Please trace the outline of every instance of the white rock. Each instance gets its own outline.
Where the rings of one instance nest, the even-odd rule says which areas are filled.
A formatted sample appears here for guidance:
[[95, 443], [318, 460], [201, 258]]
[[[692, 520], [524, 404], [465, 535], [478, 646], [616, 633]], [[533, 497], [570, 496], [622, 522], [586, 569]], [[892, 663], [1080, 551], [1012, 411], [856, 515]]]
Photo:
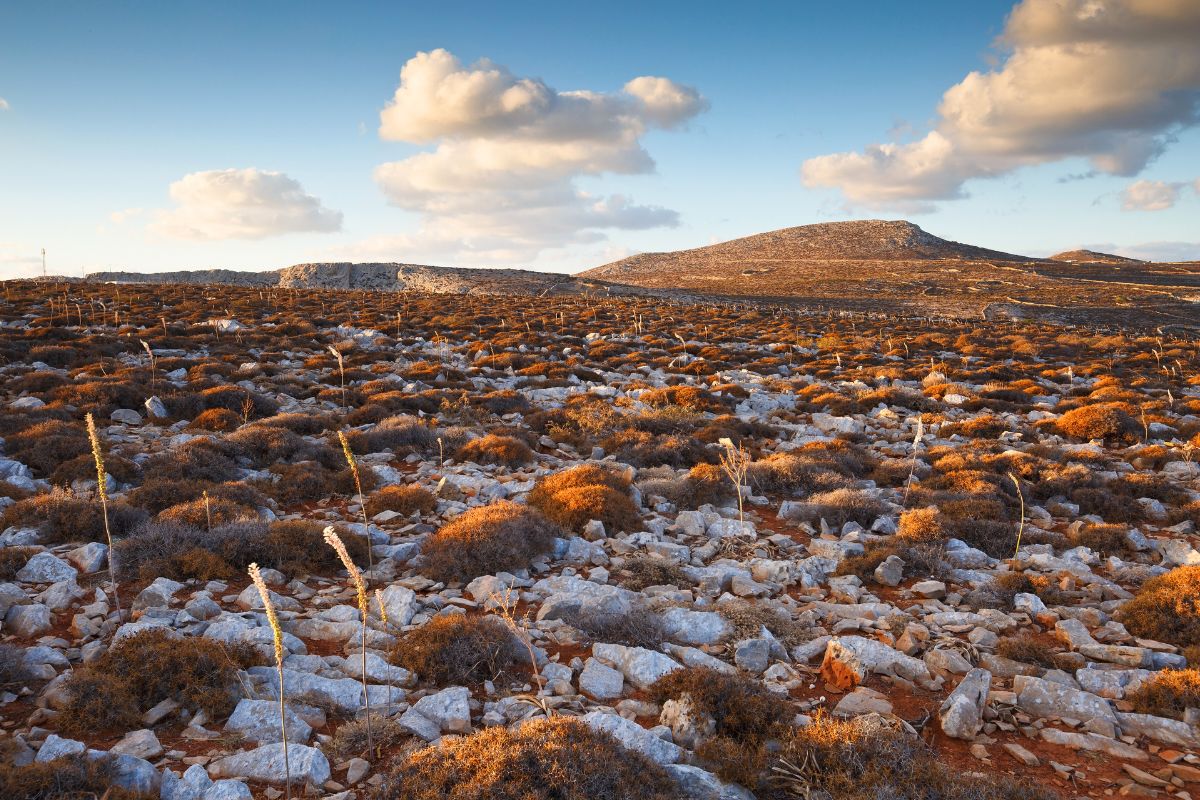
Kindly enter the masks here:
[[[288, 782], [285, 776], [283, 743], [279, 742], [260, 746], [253, 750], [229, 756], [212, 763], [207, 770], [212, 778], [243, 778], [279, 786]], [[301, 744], [288, 744], [288, 756], [291, 783], [308, 783], [320, 788], [330, 778], [331, 772], [328, 760], [320, 750]]]
[[609, 734], [624, 746], [641, 754], [660, 764], [676, 763], [682, 759], [684, 753], [680, 747], [656, 736], [636, 723], [613, 713], [594, 711], [582, 717], [582, 721], [592, 728]]

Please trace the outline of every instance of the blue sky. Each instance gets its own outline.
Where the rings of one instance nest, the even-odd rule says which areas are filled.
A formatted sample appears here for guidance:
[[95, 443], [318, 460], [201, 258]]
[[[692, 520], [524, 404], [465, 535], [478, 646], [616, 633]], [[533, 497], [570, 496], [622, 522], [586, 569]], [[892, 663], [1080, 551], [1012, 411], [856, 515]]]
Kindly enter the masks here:
[[[696, 246], [780, 227], [855, 218], [908, 218], [940, 236], [1035, 256], [1082, 245], [1200, 259], [1200, 132], [1192, 125], [1200, 82], [1187, 63], [1160, 90], [1186, 106], [1111, 109], [1109, 117], [1031, 125], [1016, 112], [987, 121], [1006, 135], [1003, 145], [986, 144], [967, 123], [974, 97], [959, 116], [938, 113], [941, 95], [974, 70], [1022, 80], [1005, 61], [1014, 49], [1052, 59], [1038, 37], [1047, 24], [1058, 36], [1100, 37], [1100, 58], [1154, 75], [1147, 51], [1076, 18], [1053, 18], [1032, 33], [1013, 26], [1007, 46], [996, 47], [1013, 2], [757, 3], [522, 4], [10, 3], [0, 24], [0, 278], [36, 273], [42, 246], [55, 272], [103, 269], [272, 268], [313, 260], [394, 260], [578, 270], [635, 252]], [[498, 92], [518, 85], [562, 113], [476, 118], [478, 103], [456, 113], [414, 91], [394, 100], [406, 62], [441, 48], [449, 55], [427, 71], [493, 77]], [[571, 154], [547, 166], [503, 172], [513, 160], [563, 144], [560, 124], [586, 114], [617, 126], [611, 140], [584, 135]], [[479, 172], [458, 173], [465, 153], [494, 153], [502, 144], [501, 175], [488, 191], [473, 192]], [[1193, 14], [1181, 0], [1179, 19], [1162, 22], [1154, 50], [1186, 49]], [[928, 132], [941, 131], [952, 141], [928, 169]], [[604, 94], [573, 117], [571, 89]], [[655, 94], [626, 86], [640, 75], [667, 78]], [[655, 167], [614, 168], [639, 152], [650, 155]], [[380, 112], [392, 101], [397, 105], [393, 126], [382, 136]], [[1131, 118], [1159, 120], [1156, 128], [1132, 130]], [[898, 147], [861, 159], [871, 145], [887, 142]], [[1130, 141], [1153, 152], [1124, 159]], [[421, 153], [434, 155], [427, 172], [415, 173]], [[1030, 17], [1051, 0], [1025, 0]], [[536, 182], [536, 201], [514, 187]], [[383, 177], [380, 165], [402, 165]]]

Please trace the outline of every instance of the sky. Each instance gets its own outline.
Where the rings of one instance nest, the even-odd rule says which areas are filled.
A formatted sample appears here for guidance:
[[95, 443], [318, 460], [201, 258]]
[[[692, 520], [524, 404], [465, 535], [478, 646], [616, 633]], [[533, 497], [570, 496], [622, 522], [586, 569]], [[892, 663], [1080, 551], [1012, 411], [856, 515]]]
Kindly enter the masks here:
[[74, 275], [98, 270], [271, 269], [311, 261], [374, 261], [578, 271], [637, 253], [694, 247], [782, 227], [863, 218], [907, 219], [944, 238], [1036, 257], [1079, 246], [1160, 260], [1200, 259], [1200, 4], [1195, 0], [959, 0], [751, 3], [271, 3], [62, 2], [9, 4], [0, 10], [0, 279], [40, 274], [42, 247], [51, 273]]

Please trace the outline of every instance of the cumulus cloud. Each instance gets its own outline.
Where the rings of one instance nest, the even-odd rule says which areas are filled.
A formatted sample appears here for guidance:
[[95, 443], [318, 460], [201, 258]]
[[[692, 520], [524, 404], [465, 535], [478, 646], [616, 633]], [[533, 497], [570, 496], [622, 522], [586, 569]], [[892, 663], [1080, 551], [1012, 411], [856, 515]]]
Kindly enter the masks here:
[[1195, 261], [1200, 260], [1200, 242], [1172, 241], [1157, 241], [1125, 246], [1112, 247], [1106, 252], [1112, 252], [1118, 255], [1149, 261], [1165, 262]]
[[333, 232], [341, 229], [342, 213], [323, 208], [319, 199], [306, 193], [300, 183], [283, 173], [248, 168], [217, 170], [192, 173], [171, 184], [169, 192], [177, 207], [158, 212], [156, 220], [148, 227], [151, 231], [171, 238], [197, 240], [257, 239], [299, 232]]
[[1181, 190], [1188, 184], [1177, 182], [1172, 182], [1141, 180], [1128, 185], [1121, 193], [1121, 204], [1122, 210], [1129, 211], [1137, 210], [1144, 211], [1153, 211], [1169, 209], [1175, 205], [1179, 198]]
[[600, 196], [582, 191], [575, 183], [582, 176], [651, 173], [656, 165], [640, 141], [650, 129], [676, 129], [708, 107], [696, 90], [660, 77], [635, 77], [614, 93], [556, 90], [537, 78], [520, 77], [486, 59], [467, 67], [449, 52], [441, 49], [415, 55], [402, 67], [399, 86], [380, 116], [379, 136], [386, 140], [432, 145], [432, 149], [375, 168], [374, 178], [392, 204], [420, 215], [420, 230], [413, 235], [382, 237], [362, 245], [382, 254], [451, 257], [477, 261], [530, 259], [546, 248], [603, 240], [603, 229], [639, 229], [678, 225], [678, 214], [668, 209], [637, 204], [623, 195]]
[[999, 68], [985, 72], [974, 71], [943, 93], [934, 130], [914, 142], [873, 145], [862, 152], [833, 153], [806, 160], [801, 171], [806, 186], [839, 188], [849, 201], [868, 206], [909, 207], [961, 197], [966, 180], [1002, 175], [1023, 166], [1051, 162], [1070, 157], [1087, 157], [1096, 172], [1133, 176], [1167, 147], [1176, 133], [1200, 120], [1200, 9], [1196, 0], [1023, 0], [1012, 10], [998, 43], [1007, 53]]

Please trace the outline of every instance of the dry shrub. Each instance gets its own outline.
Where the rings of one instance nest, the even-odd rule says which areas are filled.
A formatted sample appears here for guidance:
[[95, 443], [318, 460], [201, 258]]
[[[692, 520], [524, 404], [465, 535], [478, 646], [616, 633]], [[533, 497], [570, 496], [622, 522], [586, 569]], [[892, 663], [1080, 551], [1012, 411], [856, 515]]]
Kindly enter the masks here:
[[243, 422], [242, 417], [227, 408], [213, 408], [202, 412], [193, 419], [186, 428], [214, 432], [230, 432], [236, 430]]
[[937, 507], [929, 507], [903, 511], [900, 517], [896, 536], [902, 540], [915, 543], [944, 541], [947, 537], [947, 533], [942, 521], [941, 515]]
[[1081, 526], [1068, 537], [1072, 546], [1080, 546], [1087, 547], [1103, 556], [1120, 555], [1129, 551], [1131, 547], [1128, 537], [1128, 528], [1122, 525], [1110, 524], [1097, 524], [1089, 523]]
[[843, 488], [811, 495], [805, 508], [807, 519], [813, 522], [822, 519], [833, 529], [841, 529], [847, 522], [854, 521], [868, 529], [875, 519], [886, 512], [885, 504], [866, 491]]
[[0, 643], [0, 687], [8, 686], [13, 684], [22, 683], [28, 679], [29, 675], [24, 662], [24, 648], [12, 644]]
[[1040, 666], [1049, 669], [1056, 668], [1055, 650], [1047, 644], [1027, 632], [1003, 637], [997, 642], [996, 651], [998, 655], [1018, 662]]
[[563, 621], [581, 632], [593, 642], [621, 644], [626, 646], [658, 649], [664, 641], [665, 636], [659, 615], [639, 603], [623, 613], [595, 607], [582, 608], [563, 614]]
[[467, 581], [479, 576], [523, 569], [534, 558], [550, 551], [556, 537], [564, 534], [561, 528], [537, 511], [508, 501], [502, 501], [489, 505], [468, 510], [428, 537], [423, 544], [424, 572], [437, 581]]
[[761, 629], [765, 627], [788, 648], [811, 639], [811, 633], [806, 626], [792, 619], [785, 610], [739, 598], [719, 602], [715, 610], [731, 624], [733, 631], [729, 638], [733, 640], [761, 637]]
[[255, 424], [241, 428], [228, 436], [224, 440], [249, 457], [256, 468], [267, 468], [280, 462], [317, 461], [330, 468], [336, 467], [341, 461], [341, 453], [324, 444], [316, 444], [285, 428], [266, 425]]
[[706, 390], [692, 386], [673, 386], [646, 390], [642, 392], [638, 399], [647, 405], [653, 407], [676, 406], [690, 411], [713, 412], [725, 411], [725, 407], [719, 399]]
[[[0, 530], [9, 526], [37, 527], [43, 543], [52, 544], [70, 542], [105, 541], [104, 519], [99, 502], [83, 498], [66, 491], [56, 489], [48, 493], [37, 495], [21, 500], [5, 509], [0, 521]], [[123, 536], [146, 520], [147, 514], [141, 509], [132, 508], [122, 502], [110, 502], [108, 506], [108, 520], [113, 536]]]
[[242, 520], [254, 520], [259, 517], [255, 508], [221, 498], [210, 498], [206, 501], [203, 497], [174, 505], [157, 514], [157, 521], [197, 527], [219, 526]]
[[193, 480], [179, 480], [166, 478], [150, 477], [126, 495], [129, 505], [145, 509], [155, 515], [173, 506], [200, 498], [207, 492], [212, 501], [221, 500], [253, 508], [264, 506], [266, 502], [262, 495], [253, 487], [246, 484], [233, 482], [221, 483]]
[[232, 711], [238, 696], [237, 671], [259, 663], [262, 657], [254, 647], [246, 645], [228, 645], [198, 636], [181, 637], [160, 629], [149, 629], [120, 640], [95, 661], [77, 668], [66, 682], [67, 703], [57, 718], [60, 728], [70, 735], [93, 735], [98, 731], [121, 730], [140, 723], [140, 714], [169, 697], [191, 710], [204, 710], [212, 719], [219, 719]]
[[83, 800], [93, 798], [108, 800], [158, 800], [158, 793], [140, 793], [117, 787], [113, 760], [106, 758], [93, 759], [81, 754], [62, 757], [48, 761], [19, 766], [0, 760], [0, 796], [8, 800]]
[[808, 453], [798, 453], [793, 451], [773, 454], [766, 458], [750, 464], [747, 473], [747, 481], [756, 491], [778, 493], [796, 493], [804, 491], [828, 491], [846, 487], [847, 476], [841, 472], [836, 462]]
[[639, 467], [646, 467], [666, 465], [676, 469], [689, 468], [699, 463], [714, 463], [717, 457], [695, 437], [678, 434], [653, 434], [645, 431], [625, 430], [608, 437], [601, 444], [605, 451], [611, 453], [620, 461]]
[[996, 439], [1003, 433], [1009, 429], [1007, 423], [991, 414], [985, 414], [971, 419], [942, 425], [937, 433], [942, 437], [949, 437], [955, 434], [974, 439]]
[[0, 581], [9, 581], [14, 580], [16, 575], [26, 564], [31, 557], [41, 551], [39, 547], [10, 546], [0, 547]]
[[369, 517], [385, 511], [393, 511], [407, 517], [414, 513], [429, 514], [436, 510], [437, 500], [431, 492], [416, 484], [385, 486], [366, 500], [366, 512]]
[[1146, 582], [1132, 599], [1128, 600], [1119, 610], [1117, 616], [1135, 636], [1169, 643], [1184, 647], [1200, 645], [1200, 566], [1181, 566]]
[[1194, 669], [1164, 670], [1143, 683], [1132, 693], [1127, 696], [1137, 712], [1180, 719], [1188, 708], [1200, 708], [1200, 669]]
[[528, 497], [528, 504], [542, 512], [550, 520], [568, 529], [580, 532], [589, 520], [599, 520], [604, 524], [606, 533], [637, 530], [642, 519], [629, 494], [629, 485], [620, 475], [593, 465], [582, 465], [565, 471], [539, 479]]
[[896, 555], [904, 561], [903, 578], [915, 578], [940, 577], [945, 570], [943, 563], [944, 547], [938, 542], [911, 543], [902, 541], [896, 537], [866, 543], [863, 554], [844, 558], [837, 568], [837, 575], [857, 575], [864, 580], [873, 580], [874, 570], [892, 555]]
[[[348, 721], [338, 727], [329, 743], [323, 746], [324, 751], [338, 761], [343, 761], [356, 757], [364, 757], [372, 761], [376, 760], [383, 752], [391, 750], [412, 737], [392, 719], [373, 711], [370, 716], [369, 726], [366, 717]], [[368, 726], [372, 735], [368, 737]]]
[[[114, 545], [114, 561], [118, 574], [124, 578], [140, 577], [146, 579], [163, 576], [178, 580], [194, 578], [203, 580], [243, 573], [250, 563], [258, 563], [263, 569], [272, 568], [288, 574], [312, 573], [327, 574], [341, 569], [341, 564], [333, 550], [324, 543], [321, 523], [302, 520], [279, 520], [268, 524], [259, 522], [237, 522], [215, 527], [210, 531], [204, 528], [161, 522], [147, 524]], [[367, 563], [367, 543], [364, 537], [345, 533], [342, 538], [356, 563]]]
[[268, 470], [279, 478], [275, 480], [265, 479], [255, 482], [256, 486], [282, 506], [290, 506], [307, 501], [319, 500], [332, 494], [334, 490], [334, 473], [316, 462], [300, 462], [295, 464], [280, 464], [271, 466]]
[[538, 719], [510, 728], [497, 726], [435, 747], [427, 747], [398, 760], [382, 777], [382, 782], [373, 790], [369, 800], [600, 800], [677, 800], [682, 797], [676, 783], [659, 764], [625, 747], [603, 732], [596, 731], [575, 718], [561, 717]]
[[1010, 610], [1013, 609], [1016, 593], [1035, 594], [1047, 605], [1054, 605], [1063, 601], [1063, 597], [1050, 575], [1031, 574], [1023, 572], [1006, 572], [996, 576], [981, 589], [994, 602]]
[[455, 458], [460, 461], [468, 461], [481, 464], [499, 465], [509, 467], [517, 467], [532, 463], [535, 455], [528, 445], [518, 439], [509, 436], [490, 434], [470, 441], [455, 452]]
[[674, 560], [643, 553], [636, 553], [625, 559], [619, 572], [621, 585], [633, 591], [640, 592], [650, 586], [672, 585], [678, 587], [685, 587], [691, 585], [692, 581], [688, 579], [680, 564]]
[[681, 508], [695, 508], [705, 503], [719, 504], [736, 498], [732, 483], [718, 465], [702, 463], [691, 468], [687, 475], [681, 478], [653, 479], [640, 482], [639, 487], [644, 494], [660, 496]]
[[425, 624], [407, 633], [395, 646], [390, 655], [391, 661], [440, 686], [451, 685], [477, 684], [487, 680], [494, 680], [517, 662], [523, 651], [513, 634], [502, 621], [493, 616], [469, 617], [463, 614], [443, 614], [432, 618]]
[[844, 721], [820, 715], [808, 726], [792, 729], [773, 762], [779, 771], [768, 798], [797, 797], [804, 789], [838, 800], [1042, 800], [1058, 800], [1055, 793], [1000, 774], [977, 777], [942, 762], [935, 751], [920, 739], [895, 728], [880, 717], [866, 716]]
[[780, 732], [780, 728], [793, 716], [794, 712], [787, 703], [757, 680], [738, 673], [728, 673], [705, 667], [688, 667], [670, 673], [658, 679], [648, 690], [649, 698], [657, 703], [689, 697], [694, 709], [701, 714], [712, 718], [715, 723], [714, 735], [732, 739], [744, 743], [760, 743]]
[[49, 419], [5, 436], [5, 452], [9, 457], [26, 464], [40, 477], [48, 477], [62, 464], [78, 457], [91, 454], [90, 443], [83, 428], [77, 423]]
[[240, 475], [240, 470], [232, 458], [237, 452], [236, 448], [226, 443], [211, 439], [195, 439], [170, 450], [151, 457], [143, 467], [144, 473], [160, 479], [182, 481], [206, 481], [218, 483], [237, 479]]
[[1136, 442], [1141, 432], [1141, 426], [1132, 415], [1133, 410], [1127, 403], [1101, 403], [1078, 407], [1068, 411], [1055, 421], [1055, 427], [1062, 435], [1079, 440], [1117, 440], [1131, 443]]

